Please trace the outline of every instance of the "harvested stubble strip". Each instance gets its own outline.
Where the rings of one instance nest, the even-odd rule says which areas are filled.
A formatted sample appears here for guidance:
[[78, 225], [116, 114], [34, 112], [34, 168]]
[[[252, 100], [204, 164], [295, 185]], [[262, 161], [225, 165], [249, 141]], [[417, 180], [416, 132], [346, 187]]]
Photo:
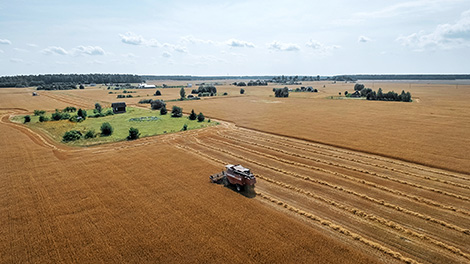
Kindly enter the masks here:
[[[323, 181], [306, 176], [304, 176], [291, 172], [287, 171], [265, 164], [249, 159], [243, 156], [237, 155], [233, 153], [220, 148], [210, 147], [204, 144], [198, 143], [201, 146], [205, 148], [211, 149], [226, 153], [230, 155], [247, 161], [254, 164], [288, 175], [304, 180], [332, 188], [336, 190], [344, 192], [367, 200], [375, 203], [395, 210], [401, 212], [423, 219], [430, 222], [438, 224], [445, 227], [465, 234], [470, 236], [470, 230], [462, 228], [438, 219], [433, 218], [433, 217], [409, 210], [393, 204], [388, 203], [382, 200], [379, 200], [357, 192]], [[218, 162], [224, 164], [220, 159]], [[196, 150], [194, 150], [198, 153], [203, 153]], [[215, 160], [215, 158], [211, 158], [209, 159]], [[198, 142], [198, 140], [194, 141]], [[190, 149], [192, 148], [186, 147]]]
[[346, 211], [362, 218], [370, 221], [374, 221], [382, 225], [393, 229], [403, 233], [420, 239], [428, 242], [456, 254], [466, 258], [470, 260], [470, 255], [463, 252], [458, 248], [454, 247], [421, 233], [410, 230], [395, 222], [387, 220], [383, 218], [363, 211], [359, 209], [353, 207], [349, 207], [332, 200], [327, 199], [318, 195], [312, 193], [300, 188], [295, 187], [285, 183], [268, 178], [258, 174], [254, 175], [258, 178], [277, 185], [297, 192], [333, 206], [342, 210]]
[[[301, 163], [285, 160], [274, 156], [257, 151], [242, 147], [238, 146], [236, 147], [252, 153], [257, 155], [262, 156], [279, 161], [283, 163], [306, 168], [338, 176], [353, 181], [379, 189], [385, 191], [398, 195], [423, 203], [441, 208], [447, 210], [461, 213], [466, 215], [470, 215], [470, 212], [462, 209], [458, 209], [454, 207], [438, 203], [425, 198], [419, 197], [396, 190], [390, 189], [386, 187], [364, 180], [362, 180], [340, 173], [308, 165]], [[219, 151], [228, 153], [232, 155], [236, 155], [225, 150], [219, 148], [213, 147]], [[240, 156], [239, 157], [249, 161], [252, 161], [248, 159]], [[228, 144], [226, 142], [218, 141], [224, 144]], [[197, 139], [196, 141], [201, 144]], [[217, 140], [211, 139], [213, 141]], [[465, 197], [463, 198], [470, 199]]]
[[[470, 178], [462, 177], [458, 175], [447, 172], [442, 171], [429, 168], [425, 168], [422, 166], [414, 166], [404, 162], [400, 162], [396, 160], [389, 159], [378, 157], [377, 155], [371, 154], [370, 156], [366, 156], [360, 153], [360, 151], [354, 152], [341, 149], [337, 148], [329, 147], [326, 145], [311, 143], [307, 141], [303, 140], [301, 144], [321, 149], [324, 149], [351, 155], [355, 155], [360, 157], [377, 160], [393, 164], [411, 168], [443, 175], [460, 179], [470, 181]], [[239, 130], [245, 130], [250, 133], [254, 133], [261, 134], [265, 139], [268, 135], [273, 138], [278, 138], [289, 142], [298, 143], [298, 141], [291, 140], [286, 136], [282, 137], [280, 136], [248, 129], [244, 128], [236, 128]]]
[[[259, 192], [256, 192], [257, 195], [272, 202], [284, 207], [289, 210], [297, 213], [321, 224], [322, 225], [327, 226], [336, 231], [347, 236], [351, 237], [355, 240], [357, 240], [369, 246], [393, 257], [397, 259], [406, 263], [420, 263], [412, 259], [408, 258], [401, 255], [401, 254], [381, 245], [365, 238], [342, 227], [334, 224], [329, 221], [324, 220], [307, 212], [300, 210], [289, 205], [284, 202], [275, 199], [263, 194]], [[187, 149], [205, 157], [218, 163], [225, 164], [225, 162], [219, 159], [212, 157], [192, 148], [186, 146], [182, 146], [177, 144], [176, 147]]]
[[359, 241], [366, 245], [378, 250], [394, 258], [406, 263], [415, 264], [420, 263], [415, 260], [410, 258], [405, 257], [401, 254], [386, 247], [378, 243], [372, 241], [346, 229], [338, 225], [334, 224], [329, 221], [323, 219], [310, 213], [303, 211], [290, 205], [286, 203], [259, 192], [256, 192], [257, 195], [269, 201], [307, 218], [324, 226], [326, 226], [333, 230], [345, 235], [351, 237], [355, 240]]
[[[305, 151], [311, 152], [325, 156], [341, 159], [376, 167], [385, 169], [417, 178], [433, 181], [462, 188], [466, 189], [470, 189], [470, 185], [466, 185], [446, 180], [443, 180], [435, 177], [423, 176], [409, 172], [404, 171], [397, 169], [388, 167], [384, 165], [380, 165], [367, 162], [361, 160], [332, 154], [328, 154], [323, 152], [313, 150], [313, 151], [283, 143], [277, 143], [280, 145], [286, 146]], [[244, 141], [251, 145], [257, 146], [292, 156], [311, 160], [317, 162], [325, 164], [332, 165], [368, 174], [376, 176], [401, 183], [403, 182], [387, 176], [354, 167], [347, 166], [340, 164], [336, 163], [332, 163], [321, 159], [312, 158], [312, 157], [296, 153], [289, 152], [284, 150], [268, 146], [251, 141], [249, 139]], [[220, 136], [231, 140], [240, 141], [237, 138], [221, 134], [219, 131], [218, 133]], [[259, 140], [268, 141], [270, 140], [265, 140], [258, 137], [249, 137], [252, 138], [256, 138]]]
[[[470, 198], [465, 196], [459, 195], [441, 190], [408, 182], [403, 180], [396, 179], [383, 175], [372, 172], [339, 164], [335, 163], [312, 158], [315, 162], [323, 163], [328, 165], [335, 166], [347, 169], [364, 173], [395, 182], [413, 187], [430, 191], [455, 198], [467, 201], [470, 201]], [[246, 151], [282, 162], [288, 164], [296, 166], [304, 167], [310, 169], [327, 173], [340, 176], [349, 179], [378, 188], [376, 184], [368, 181], [363, 180], [359, 180], [353, 177], [348, 176], [343, 174], [320, 168], [300, 163], [278, 158], [272, 155], [267, 154], [254, 150], [250, 149], [237, 145], [236, 148], [242, 149]], [[234, 147], [236, 146], [231, 145], [226, 142], [212, 138], [211, 140]]]

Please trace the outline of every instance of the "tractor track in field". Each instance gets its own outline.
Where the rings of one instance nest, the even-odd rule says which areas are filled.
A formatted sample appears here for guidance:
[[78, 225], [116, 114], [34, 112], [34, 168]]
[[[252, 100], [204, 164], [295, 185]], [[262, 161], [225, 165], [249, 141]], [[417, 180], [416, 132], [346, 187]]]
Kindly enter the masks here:
[[[397, 179], [394, 177], [387, 176], [382, 174], [354, 167], [343, 165], [325, 160], [320, 159], [309, 156], [291, 152], [276, 148], [256, 143], [257, 142], [249, 141], [241, 142], [240, 140], [233, 137], [227, 136], [222, 136], [219, 132], [219, 136], [226, 138], [238, 143], [236, 144], [228, 142], [224, 142], [213, 138], [211, 140], [220, 142], [224, 144], [227, 144], [232, 147], [240, 148], [258, 155], [262, 155], [272, 159], [274, 156], [267, 154], [255, 150], [251, 150], [248, 148], [240, 146], [240, 144], [243, 144], [256, 146], [273, 151], [277, 153], [282, 153], [289, 156], [294, 157], [310, 160], [314, 162], [345, 169], [355, 172], [363, 173], [371, 176], [376, 177], [395, 182], [402, 184], [409, 185], [413, 187], [427, 190], [450, 196], [456, 198], [468, 201], [470, 198], [463, 196], [451, 193], [446, 192], [438, 189], [433, 188], [429, 188], [414, 183], [410, 183], [406, 181]], [[308, 165], [300, 163], [302, 166], [319, 171], [322, 171], [326, 173], [336, 173], [331, 171]], [[470, 215], [470, 211], [463, 210], [450, 206], [446, 207], [452, 211], [456, 211], [466, 215]], [[441, 181], [437, 181], [437, 182], [465, 189], [470, 189], [470, 186], [458, 184], [450, 183], [444, 183]], [[428, 199], [425, 203], [432, 204], [436, 203]], [[278, 159], [283, 162], [290, 163], [290, 162], [282, 159]], [[420, 198], [424, 201], [427, 199]]]
[[[365, 185], [400, 196], [405, 197], [411, 200], [430, 205], [454, 212], [458, 211], [455, 207], [439, 203], [413, 195], [405, 193], [404, 192], [388, 188], [369, 181], [364, 180], [349, 176], [342, 173], [337, 172], [323, 169], [296, 162], [284, 160], [274, 156], [258, 152], [259, 151], [253, 151], [247, 148], [243, 148], [239, 146], [234, 146], [232, 143], [231, 147], [243, 149], [256, 155], [261, 156], [287, 164], [293, 166], [297, 166], [302, 167], [316, 171], [321, 172], [328, 173], [332, 175], [341, 177], [345, 179]], [[218, 148], [213, 146], [210, 147], [217, 151], [226, 153], [247, 161], [255, 163], [255, 164], [260, 162], [249, 159], [241, 155], [238, 155], [225, 149]], [[459, 212], [465, 214], [470, 214], [465, 210], [459, 210]], [[284, 171], [281, 169], [277, 168], [275, 169], [279, 171]], [[200, 144], [202, 145], [207, 147], [207, 144]], [[211, 138], [212, 142], [216, 139]]]
[[467, 235], [470, 235], [470, 230], [446, 222], [442, 220], [436, 219], [431, 216], [419, 213], [387, 202], [382, 200], [377, 199], [341, 186], [339, 186], [329, 182], [312, 178], [313, 177], [305, 176], [292, 172], [288, 171], [263, 163], [247, 158], [241, 155], [236, 154], [219, 148], [214, 147], [210, 147], [205, 144], [197, 143], [197, 140], [193, 141], [200, 146], [207, 149], [211, 149], [217, 152], [221, 152], [256, 165], [270, 169], [277, 172], [310, 182], [324, 186], [356, 196], [386, 207], [417, 217], [422, 219], [442, 226], [452, 230], [460, 232]]
[[[407, 162], [387, 157], [383, 157], [379, 155], [366, 153], [359, 151], [350, 150], [318, 143], [314, 143], [304, 140], [277, 135], [244, 128], [237, 127], [236, 130], [238, 131], [242, 131], [252, 136], [255, 134], [259, 135], [267, 141], [274, 141], [267, 138], [269, 138], [291, 143], [294, 144], [300, 144], [303, 146], [307, 146], [312, 147], [316, 149], [321, 149], [329, 151], [363, 158], [369, 160], [375, 160], [391, 164], [405, 167], [416, 170], [438, 174], [467, 181], [470, 181], [470, 175], [466, 174], [458, 173], [447, 171], [440, 169], [428, 167], [424, 165], [419, 164], [415, 164], [411, 162]], [[276, 141], [277, 144], [280, 141]]]
[[[470, 255], [455, 247], [425, 234], [411, 230], [397, 223], [353, 207], [342, 204], [340, 202], [334, 201], [297, 187], [257, 174], [256, 177], [266, 182], [271, 183], [288, 190], [293, 191], [319, 201], [329, 206], [334, 207], [350, 214], [354, 217], [360, 218], [370, 222], [374, 222], [381, 225], [394, 232], [398, 232], [411, 237], [421, 240], [434, 246], [470, 260]], [[321, 219], [320, 224], [324, 226], [326, 225], [334, 230], [339, 232], [344, 235], [351, 236], [353, 239], [358, 240], [364, 239], [362, 242], [377, 249], [378, 249], [384, 253], [391, 252], [398, 253], [389, 249], [383, 251], [379, 248], [384, 248], [381, 244], [365, 238], [359, 234], [353, 232], [339, 225], [334, 224], [329, 220], [325, 220], [302, 210], [293, 210], [303, 216], [311, 215], [317, 219]], [[201, 155], [205, 158], [220, 164], [227, 164], [228, 162], [222, 160], [195, 149], [186, 145], [177, 144], [178, 148], [189, 150], [194, 153]], [[272, 198], [279, 202], [276, 204], [283, 206], [288, 203]], [[265, 198], [271, 196], [258, 192], [258, 196]], [[395, 257], [401, 255], [391, 254]], [[402, 260], [404, 259], [398, 258], [396, 258]]]
[[[326, 163], [327, 161], [312, 158], [312, 157], [296, 153], [289, 152], [278, 148], [274, 148], [266, 145], [257, 143], [252, 140], [263, 141], [292, 148], [303, 151], [313, 153], [319, 155], [335, 158], [336, 159], [345, 160], [366, 165], [383, 169], [396, 173], [402, 174], [425, 180], [431, 181], [435, 181], [443, 184], [450, 185], [466, 189], [470, 189], [470, 185], [463, 184], [454, 182], [453, 181], [440, 179], [436, 177], [427, 176], [423, 176], [415, 173], [408, 172], [398, 169], [389, 167], [384, 165], [376, 164], [364, 161], [359, 159], [349, 158], [343, 155], [343, 156], [328, 153], [309, 149], [300, 147], [293, 145], [280, 142], [274, 142], [264, 137], [258, 137], [251, 135], [245, 139], [235, 137], [224, 134], [219, 131], [217, 134], [222, 137], [229, 139], [234, 140], [238, 142], [242, 141], [247, 144], [251, 144], [275, 151], [281, 152], [289, 155], [317, 161], [322, 163]], [[370, 174], [375, 173], [369, 171], [353, 167], [349, 168], [350, 169]], [[470, 179], [460, 179], [470, 181]], [[345, 167], [344, 165], [338, 165]]]

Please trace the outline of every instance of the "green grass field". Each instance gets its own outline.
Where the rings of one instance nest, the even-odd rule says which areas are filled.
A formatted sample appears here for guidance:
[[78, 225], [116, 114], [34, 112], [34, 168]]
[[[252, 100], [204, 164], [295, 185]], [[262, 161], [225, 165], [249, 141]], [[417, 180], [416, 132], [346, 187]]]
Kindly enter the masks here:
[[[67, 120], [39, 122], [39, 117], [31, 115], [31, 122], [26, 124], [29, 128], [42, 131], [58, 142], [62, 142], [62, 138], [65, 132], [72, 130], [79, 130], [83, 135], [90, 130], [94, 130], [97, 135], [95, 138], [85, 139], [83, 138], [79, 140], [67, 143], [68, 145], [82, 146], [86, 146], [125, 140], [129, 134], [129, 129], [133, 127], [138, 129], [140, 133], [140, 137], [152, 136], [181, 131], [185, 123], [188, 130], [201, 128], [219, 124], [216, 122], [208, 122], [208, 118], [201, 122], [189, 120], [187, 116], [176, 118], [171, 117], [171, 108], [167, 115], [160, 115], [160, 111], [153, 111], [155, 110], [128, 107], [126, 113], [96, 118], [88, 117], [85, 121], [77, 123], [71, 122]], [[114, 130], [112, 135], [108, 136], [100, 136], [100, 127], [105, 122], [110, 123]], [[11, 121], [23, 123], [25, 116], [14, 116]], [[93, 115], [93, 110], [87, 110], [88, 116]], [[50, 118], [51, 113], [46, 113], [46, 116]], [[107, 112], [108, 108], [102, 111]]]

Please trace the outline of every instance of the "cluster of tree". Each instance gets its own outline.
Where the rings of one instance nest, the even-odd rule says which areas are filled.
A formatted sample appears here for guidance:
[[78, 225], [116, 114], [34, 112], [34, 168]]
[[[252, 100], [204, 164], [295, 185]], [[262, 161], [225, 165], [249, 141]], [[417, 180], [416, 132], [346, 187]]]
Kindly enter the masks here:
[[150, 99], [142, 99], [137, 103], [142, 104], [149, 104], [154, 100]]
[[[76, 130], [71, 130], [64, 133], [62, 141], [65, 142], [75, 141], [80, 139], [83, 137], [86, 139], [92, 138], [96, 137], [96, 134], [94, 130], [89, 130], [83, 135], [80, 131]], [[107, 122], [103, 123], [100, 128], [101, 132], [101, 136], [110, 136], [113, 132], [113, 127]], [[131, 136], [133, 140], [134, 139], [138, 138], [140, 134], [138, 130], [132, 127], [129, 131], [129, 136]]]
[[198, 122], [203, 122], [205, 118], [205, 117], [202, 113], [201, 111], [197, 116], [196, 113], [195, 114], [194, 110], [193, 108], [188, 118], [191, 120], [196, 120], [197, 118]]
[[190, 92], [193, 94], [206, 93], [216, 94], [217, 92], [217, 88], [213, 85], [207, 84], [203, 84], [199, 86], [198, 89], [194, 89]]
[[280, 76], [272, 77], [271, 82], [275, 83], [284, 84], [301, 84], [300, 81], [320, 81], [320, 77], [318, 74], [316, 77], [312, 76], [297, 76], [299, 75], [293, 76], [283, 76], [285, 75]]
[[273, 92], [275, 93], [275, 97], [288, 97], [289, 95], [289, 91], [287, 87], [283, 87], [285, 88], [273, 88]]
[[156, 90], [155, 94], [153, 95], [156, 96], [161, 96], [162, 95], [160, 91], [161, 90]]
[[350, 75], [334, 76], [332, 79], [340, 80], [337, 78], [349, 78], [346, 80], [453, 80], [466, 79], [470, 79], [470, 74], [405, 74], [401, 75], [397, 74], [389, 74], [387, 75]]
[[306, 87], [302, 86], [303, 87], [297, 88], [293, 91], [298, 92], [318, 92], [318, 91], [315, 87], [315, 89], [311, 86]]
[[125, 95], [121, 94], [117, 95], [117, 98], [131, 98], [134, 97], [130, 94]]
[[139, 83], [143, 80], [139, 75], [123, 74], [47, 74], [45, 75], [28, 75], [8, 76], [0, 77], [0, 87], [17, 87], [40, 86], [48, 85], [52, 84], [69, 83], [79, 84], [82, 83]]
[[162, 108], [166, 107], [166, 103], [162, 100], [151, 100], [150, 105], [151, 103], [151, 109], [154, 110], [160, 110]]
[[44, 84], [40, 85], [35, 89], [40, 90], [68, 90], [77, 89], [77, 87], [75, 84], [71, 83], [56, 83], [52, 84]]
[[240, 86], [266, 86], [268, 85], [268, 81], [258, 79], [258, 80], [255, 81], [251, 80], [247, 83], [243, 82], [236, 82], [232, 83], [233, 85]]
[[110, 115], [114, 115], [114, 112], [110, 109], [105, 112], [104, 113], [102, 107], [99, 103], [95, 103], [95, 109], [93, 110], [94, 114], [95, 115], [89, 116], [92, 117], [96, 118], [108, 116]]
[[172, 111], [172, 115], [170, 116], [175, 117], [182, 117], [183, 111], [182, 113], [182, 109], [181, 107], [173, 106]]
[[[360, 84], [356, 83], [354, 87], [354, 91], [359, 91], [361, 97], [366, 97], [368, 101], [369, 100], [390, 101], [395, 101], [410, 102], [412, 101], [412, 97], [410, 93], [411, 92], [406, 92], [402, 90], [401, 94], [399, 94], [393, 91], [390, 91], [386, 93], [383, 92], [381, 88], [379, 88], [377, 92], [376, 92], [369, 88], [365, 88], [364, 84]], [[347, 95], [347, 92], [345, 92], [345, 95]]]
[[240, 90], [240, 94], [244, 94], [245, 93], [245, 89], [241, 88]]

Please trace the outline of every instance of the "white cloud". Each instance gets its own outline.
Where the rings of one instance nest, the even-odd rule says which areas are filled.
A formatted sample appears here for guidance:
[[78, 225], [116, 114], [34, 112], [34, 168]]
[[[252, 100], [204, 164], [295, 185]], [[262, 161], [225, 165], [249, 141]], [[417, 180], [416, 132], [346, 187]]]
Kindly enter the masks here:
[[274, 41], [268, 44], [268, 48], [271, 49], [279, 51], [299, 51], [300, 49], [299, 45], [291, 43], [283, 43], [276, 41]]
[[78, 46], [72, 50], [72, 53], [75, 55], [105, 55], [105, 51], [100, 47], [98, 46]]
[[138, 35], [135, 34], [131, 32], [127, 32], [126, 34], [119, 34], [120, 38], [121, 36], [121, 41], [126, 44], [135, 45], [141, 45], [145, 43], [145, 39], [142, 36]]
[[361, 35], [360, 37], [359, 35], [358, 42], [363, 43], [370, 42], [373, 40], [365, 36]]
[[226, 41], [226, 44], [232, 47], [246, 47], [253, 48], [256, 46], [253, 43], [245, 41], [234, 39], [228, 39], [230, 40]]
[[49, 46], [51, 47], [46, 48], [41, 51], [43, 54], [50, 55], [57, 54], [62, 55], [66, 55], [69, 53], [66, 50], [61, 47], [53, 46]]
[[135, 58], [139, 57], [132, 53], [129, 53], [121, 55], [124, 57], [131, 58]]
[[215, 42], [211, 40], [207, 40], [195, 38], [195, 37], [191, 35], [187, 35], [189, 36], [181, 37], [181, 42], [185, 43], [198, 44], [215, 44]]
[[354, 14], [356, 17], [365, 18], [379, 18], [381, 19], [389, 17], [393, 17], [406, 14], [419, 13], [421, 14], [427, 11], [433, 12], [437, 12], [442, 10], [443, 5], [449, 5], [453, 2], [459, 2], [462, 0], [417, 0], [413, 1], [408, 1], [391, 5], [375, 11], [362, 12]]
[[162, 53], [162, 57], [169, 58], [172, 56], [171, 53], [167, 52], [169, 51], [165, 51]]
[[105, 62], [97, 60], [94, 60], [86, 62], [89, 64], [97, 65], [101, 65], [105, 64]]
[[31, 47], [35, 47], [34, 48], [39, 46], [37, 45], [32, 43], [28, 43], [30, 44], [27, 44], [27, 46]]
[[333, 50], [339, 49], [341, 47], [338, 45], [326, 45], [322, 43], [315, 40], [310, 40], [310, 41], [306, 43], [306, 46], [312, 49], [317, 53], [322, 54], [327, 54], [331, 52]]
[[16, 58], [12, 58], [11, 57], [10, 62], [16, 63], [20, 63], [25, 62], [21, 59]]
[[20, 52], [24, 52], [22, 53], [26, 52], [30, 52], [28, 50], [19, 48], [14, 48], [15, 51]]
[[0, 53], [4, 53], [4, 51], [2, 50], [0, 50]]
[[9, 45], [11, 44], [11, 41], [7, 39], [0, 39], [0, 44]]
[[405, 46], [411, 47], [418, 51], [421, 51], [428, 48], [433, 49], [452, 49], [465, 46], [470, 46], [470, 9], [461, 14], [460, 20], [453, 24], [439, 24], [433, 32], [429, 33], [422, 31], [405, 36], [399, 36], [396, 40]]
[[162, 46], [162, 47], [169, 48], [177, 52], [184, 53], [189, 53], [186, 47], [178, 45], [171, 44], [167, 43], [164, 43]]

